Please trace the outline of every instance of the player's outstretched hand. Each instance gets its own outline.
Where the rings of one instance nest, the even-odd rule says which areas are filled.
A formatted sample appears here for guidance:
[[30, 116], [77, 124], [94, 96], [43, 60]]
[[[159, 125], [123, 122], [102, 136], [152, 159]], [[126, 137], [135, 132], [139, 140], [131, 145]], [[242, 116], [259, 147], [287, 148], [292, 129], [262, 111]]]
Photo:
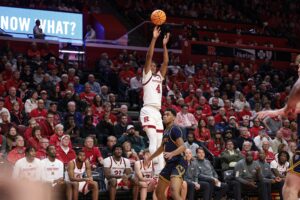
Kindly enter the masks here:
[[285, 115], [285, 113], [283, 109], [276, 109], [278, 110], [274, 110], [262, 111], [257, 113], [257, 117], [262, 120], [263, 119], [267, 117], [271, 117], [272, 119], [272, 117], [281, 116]]
[[163, 46], [166, 46], [168, 42], [170, 37], [170, 33], [168, 33], [164, 36], [163, 41]]
[[153, 38], [157, 39], [159, 36], [161, 32], [161, 31], [160, 27], [156, 26], [155, 25], [153, 32]]

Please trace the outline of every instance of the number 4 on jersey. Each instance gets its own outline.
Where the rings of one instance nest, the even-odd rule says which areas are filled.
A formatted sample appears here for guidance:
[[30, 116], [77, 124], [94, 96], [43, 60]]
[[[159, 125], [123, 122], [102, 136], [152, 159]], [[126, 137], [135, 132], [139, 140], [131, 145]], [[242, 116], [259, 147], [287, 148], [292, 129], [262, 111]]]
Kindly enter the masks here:
[[158, 84], [156, 88], [157, 93], [161, 93], [160, 86], [160, 84]]

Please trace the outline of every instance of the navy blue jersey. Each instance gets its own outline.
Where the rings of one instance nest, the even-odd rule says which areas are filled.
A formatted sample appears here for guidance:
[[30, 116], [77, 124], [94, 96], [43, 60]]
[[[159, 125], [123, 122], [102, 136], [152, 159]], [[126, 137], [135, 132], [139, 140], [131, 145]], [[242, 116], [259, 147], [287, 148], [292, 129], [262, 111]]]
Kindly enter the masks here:
[[[162, 140], [164, 147], [164, 152], [171, 152], [177, 149], [178, 147], [176, 144], [176, 140], [181, 137], [182, 139], [182, 132], [180, 128], [174, 125], [171, 128], [167, 129], [165, 129], [163, 136], [163, 142]], [[171, 160], [166, 160], [167, 163], [170, 162], [178, 161], [182, 156], [183, 155], [176, 155], [178, 156], [174, 156]]]

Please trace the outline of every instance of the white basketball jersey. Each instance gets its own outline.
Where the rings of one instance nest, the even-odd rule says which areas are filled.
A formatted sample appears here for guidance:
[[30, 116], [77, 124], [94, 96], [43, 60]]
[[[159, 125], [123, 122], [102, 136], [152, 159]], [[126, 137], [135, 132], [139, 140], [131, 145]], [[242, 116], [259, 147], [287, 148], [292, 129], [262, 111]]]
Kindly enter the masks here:
[[77, 178], [83, 178], [83, 174], [85, 173], [86, 169], [85, 162], [83, 162], [83, 164], [80, 170], [78, 167], [77, 167], [75, 159], [73, 161], [75, 166], [74, 171], [74, 177]]
[[146, 169], [143, 162], [143, 160], [141, 160], [140, 163], [140, 170], [143, 176], [143, 177], [148, 178], [153, 178], [154, 168], [152, 160], [150, 164]]
[[118, 176], [123, 176], [124, 172], [126, 168], [130, 168], [130, 163], [128, 159], [121, 157], [120, 161], [116, 161], [113, 157], [112, 155], [104, 160], [104, 167], [106, 167], [110, 168], [111, 172], [111, 174]]
[[160, 72], [160, 71], [156, 74], [152, 74], [152, 72], [150, 69], [149, 71], [146, 75], [143, 69], [142, 85], [143, 83], [143, 96], [144, 106], [153, 106], [159, 109], [161, 108], [162, 94], [162, 83], [164, 79]]

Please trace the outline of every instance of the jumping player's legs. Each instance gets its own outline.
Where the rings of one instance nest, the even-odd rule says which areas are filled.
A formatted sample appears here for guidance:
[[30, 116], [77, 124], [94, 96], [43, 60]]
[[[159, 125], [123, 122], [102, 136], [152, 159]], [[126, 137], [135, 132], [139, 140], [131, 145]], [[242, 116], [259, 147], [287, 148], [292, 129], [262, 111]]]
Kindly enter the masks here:
[[165, 193], [168, 186], [169, 186], [169, 182], [165, 180], [161, 177], [160, 177], [158, 181], [158, 184], [155, 191], [157, 199], [162, 200], [167, 200], [167, 197]]
[[300, 181], [300, 176], [291, 172], [287, 174], [283, 188], [283, 199], [286, 200], [298, 200], [298, 194], [300, 187], [299, 189]]
[[[156, 138], [156, 144], [157, 144], [156, 148], [157, 150], [160, 146], [162, 142], [163, 134], [164, 127], [163, 126], [162, 117], [160, 112], [158, 110], [157, 112], [154, 119], [156, 124], [156, 133], [157, 131]], [[162, 153], [157, 157], [158, 163], [156, 170], [156, 173], [159, 174], [162, 169], [163, 169], [165, 165], [165, 161]]]
[[181, 177], [178, 177], [174, 176], [176, 177], [171, 177], [170, 186], [170, 188], [172, 199], [177, 200], [182, 200], [181, 194], [181, 190], [183, 181]]

